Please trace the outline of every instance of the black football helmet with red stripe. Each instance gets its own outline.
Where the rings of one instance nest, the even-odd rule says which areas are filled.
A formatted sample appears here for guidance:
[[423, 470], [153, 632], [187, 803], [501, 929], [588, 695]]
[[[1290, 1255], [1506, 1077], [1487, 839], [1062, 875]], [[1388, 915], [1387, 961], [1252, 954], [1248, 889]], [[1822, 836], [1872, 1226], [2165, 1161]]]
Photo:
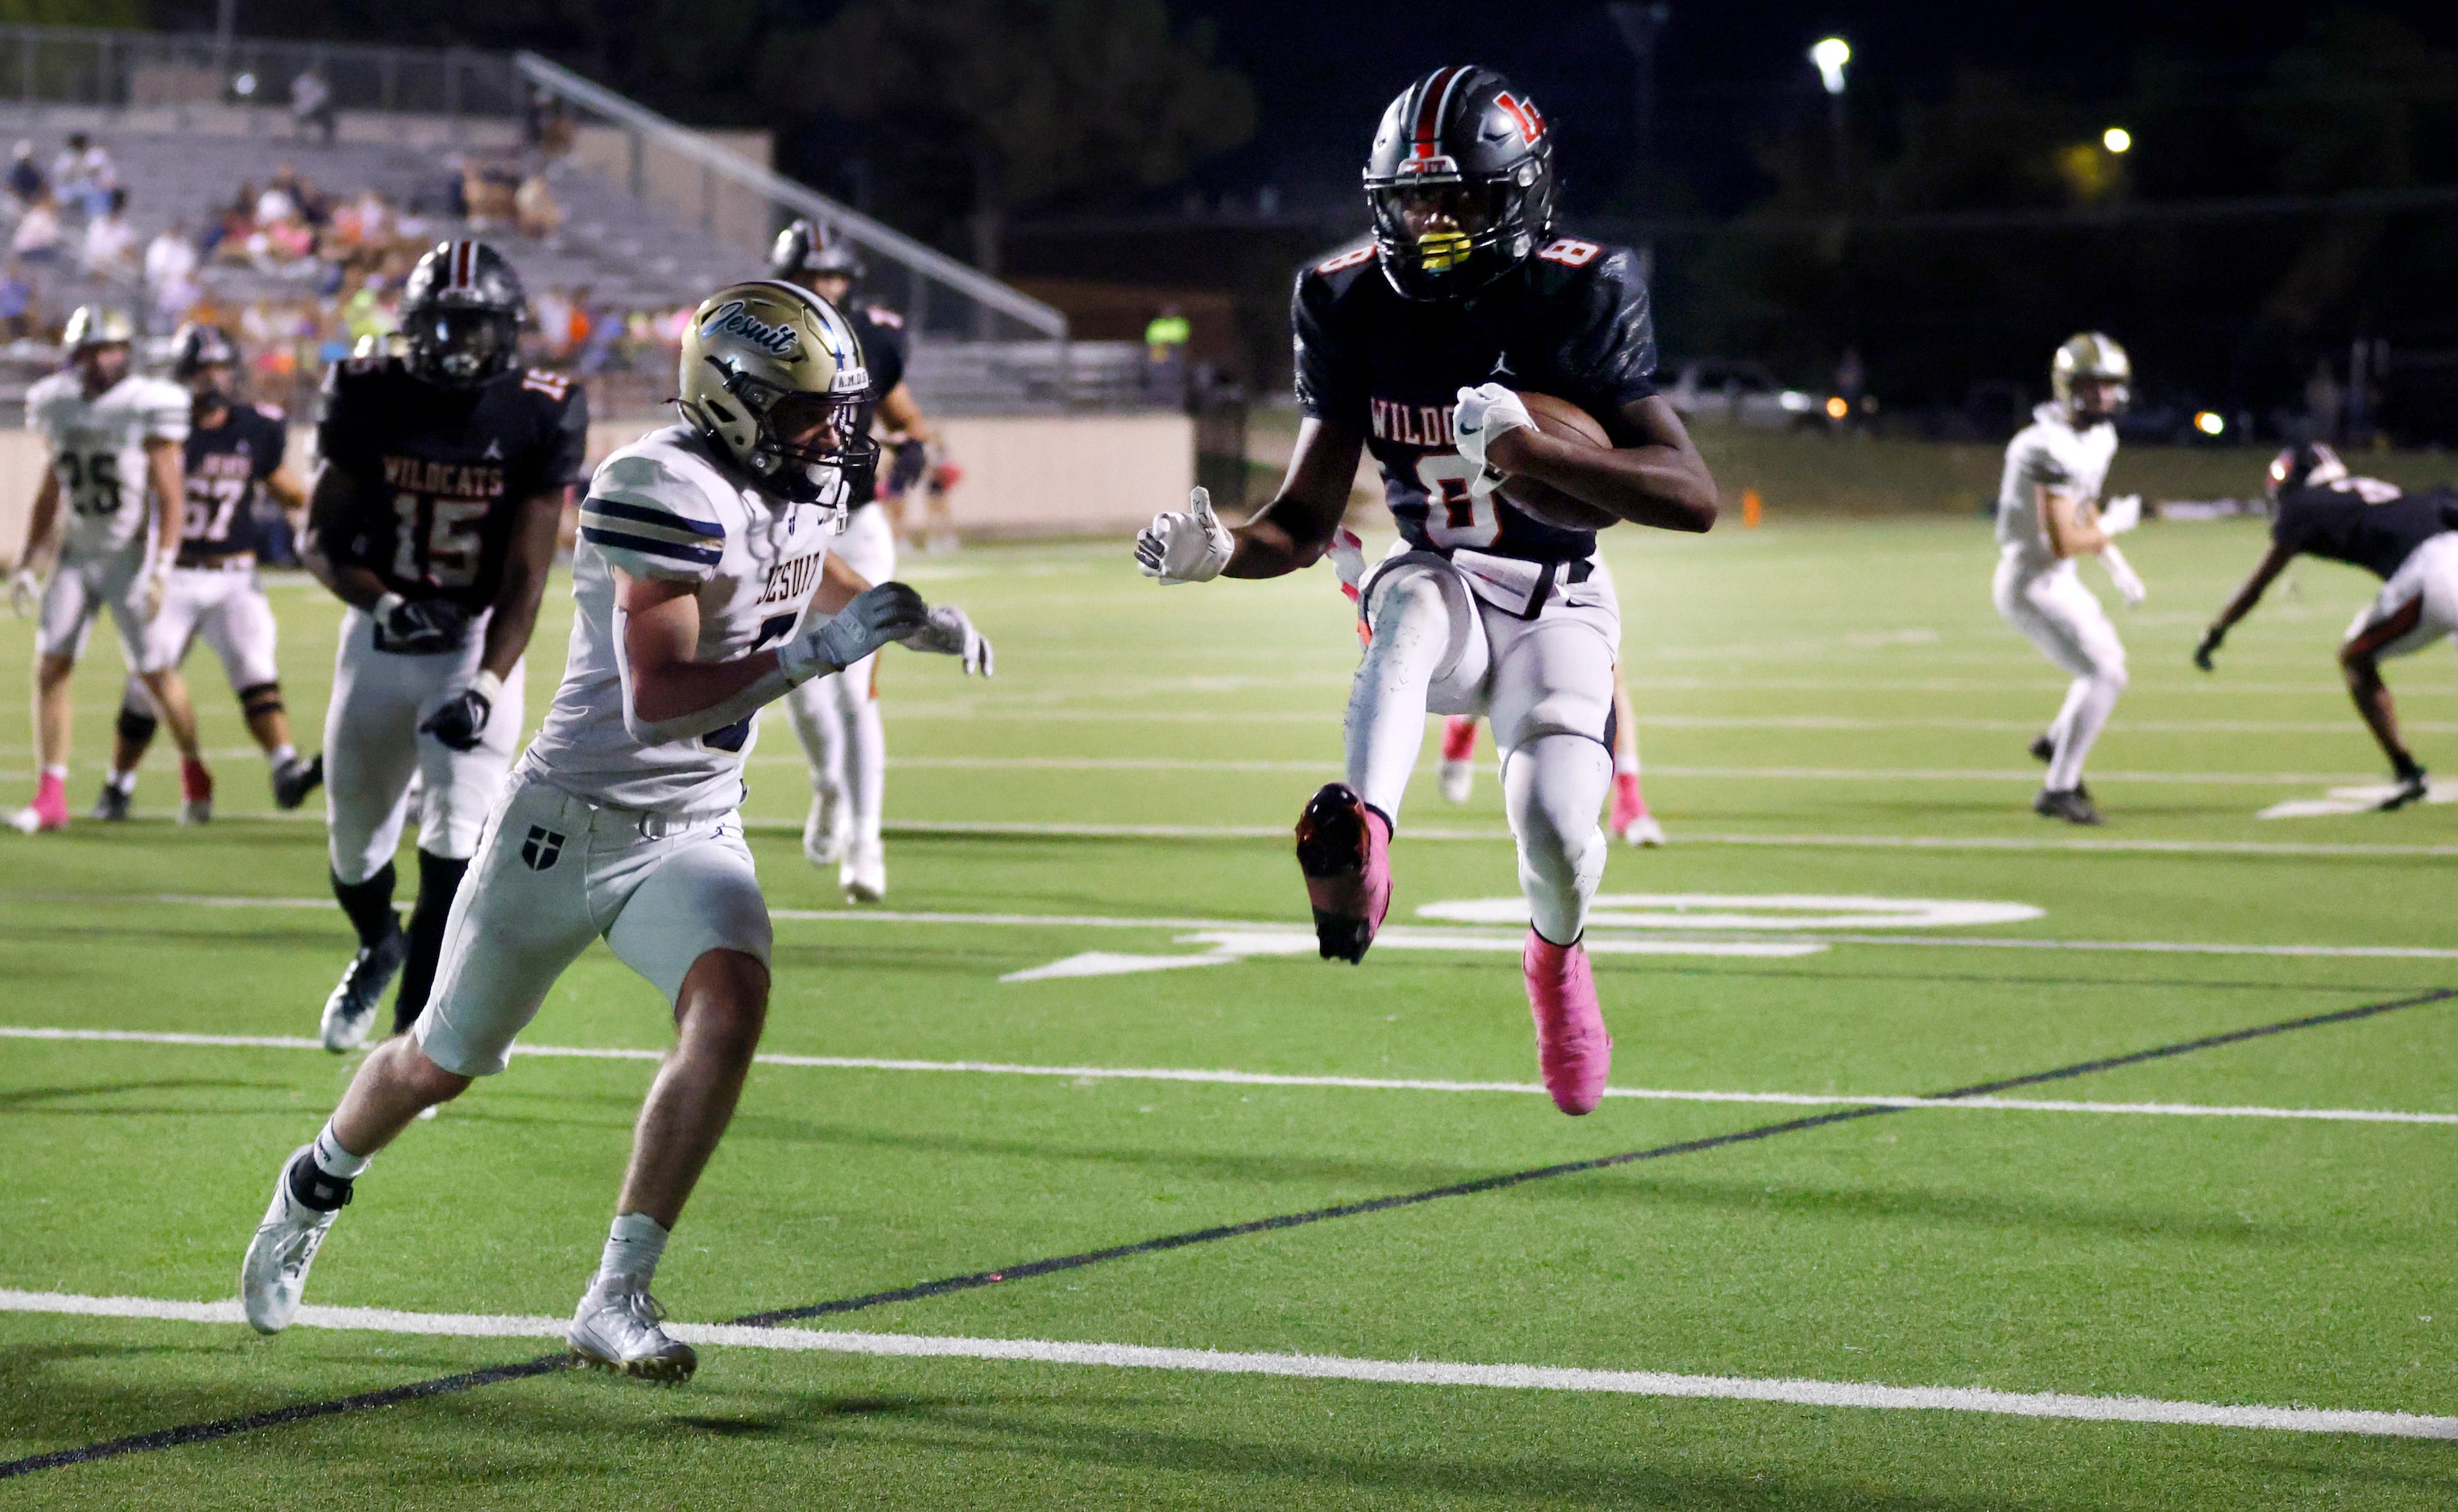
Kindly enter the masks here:
[[519, 277], [508, 259], [488, 244], [471, 238], [441, 242], [423, 255], [406, 281], [399, 313], [412, 370], [428, 381], [452, 387], [474, 387], [517, 363], [519, 331], [529, 315]]
[[1461, 298], [1485, 287], [1526, 261], [1551, 234], [1557, 199], [1550, 128], [1532, 101], [1490, 69], [1471, 65], [1438, 68], [1393, 100], [1382, 119], [1364, 174], [1380, 266], [1394, 289], [1406, 299], [1434, 300]]

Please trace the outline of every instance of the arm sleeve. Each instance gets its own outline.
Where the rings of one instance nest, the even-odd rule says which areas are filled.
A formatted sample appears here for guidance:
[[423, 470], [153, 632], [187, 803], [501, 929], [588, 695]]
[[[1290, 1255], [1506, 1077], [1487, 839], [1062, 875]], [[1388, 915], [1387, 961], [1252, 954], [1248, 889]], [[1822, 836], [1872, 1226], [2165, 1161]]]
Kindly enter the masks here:
[[1343, 328], [1331, 281], [1317, 269], [1300, 276], [1292, 301], [1297, 399], [1302, 413], [1311, 418], [1362, 419], [1366, 406], [1368, 383], [1353, 334]]
[[1614, 248], [1590, 265], [1572, 307], [1577, 324], [1564, 336], [1557, 357], [1564, 386], [1573, 391], [1565, 395], [1604, 416], [1658, 392], [1654, 377], [1659, 359], [1648, 289], [1639, 275], [1635, 258], [1628, 249]]
[[614, 456], [599, 467], [579, 508], [579, 537], [599, 550], [614, 567], [632, 576], [703, 583], [714, 576], [722, 557], [725, 530], [701, 488], [652, 456], [634, 454]]

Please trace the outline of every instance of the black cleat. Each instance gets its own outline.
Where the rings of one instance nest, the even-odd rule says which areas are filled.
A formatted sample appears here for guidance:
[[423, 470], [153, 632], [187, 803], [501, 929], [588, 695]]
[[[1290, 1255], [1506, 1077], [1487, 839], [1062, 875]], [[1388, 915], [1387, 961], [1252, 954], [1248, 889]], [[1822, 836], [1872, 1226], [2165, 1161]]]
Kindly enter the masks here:
[[1388, 906], [1390, 884], [1385, 831], [1377, 828], [1373, 814], [1353, 790], [1339, 782], [1326, 785], [1309, 799], [1296, 828], [1296, 851], [1305, 880], [1322, 959], [1362, 963]]
[[2055, 750], [2054, 742], [2049, 735], [2043, 734], [2029, 745], [2029, 753], [2034, 759], [2043, 763], [2048, 763], [2053, 760]]
[[123, 821], [129, 818], [133, 795], [106, 781], [92, 811], [92, 818], [104, 821]]
[[365, 1045], [383, 995], [404, 964], [408, 953], [408, 936], [398, 926], [380, 944], [359, 950], [323, 1007], [320, 1028], [321, 1041], [329, 1051], [342, 1053]]
[[2098, 826], [2104, 822], [2093, 803], [2087, 790], [2078, 785], [2075, 789], [2059, 791], [2044, 789], [2036, 796], [2032, 807], [2043, 818], [2061, 818], [2077, 825]]
[[298, 809], [323, 780], [323, 759], [321, 753], [305, 759], [294, 756], [287, 764], [274, 770], [271, 780], [274, 798], [278, 808], [286, 811]]
[[2393, 812], [2427, 798], [2430, 791], [2427, 774], [2421, 768], [2410, 775], [2399, 778], [2396, 791], [2378, 804], [2378, 812]]

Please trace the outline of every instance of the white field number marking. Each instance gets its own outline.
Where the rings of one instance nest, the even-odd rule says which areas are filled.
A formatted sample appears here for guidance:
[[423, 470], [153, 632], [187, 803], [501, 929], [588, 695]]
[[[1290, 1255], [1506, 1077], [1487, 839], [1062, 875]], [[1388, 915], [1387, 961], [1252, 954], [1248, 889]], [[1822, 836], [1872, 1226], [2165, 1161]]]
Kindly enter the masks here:
[[[1531, 1365], [1378, 1359], [1319, 1355], [1237, 1352], [1056, 1340], [953, 1336], [669, 1322], [667, 1332], [695, 1346], [916, 1358], [949, 1358], [1461, 1388], [1540, 1390], [1883, 1410], [1955, 1411], [2031, 1418], [2458, 1440], [2458, 1418], [2388, 1411], [2198, 1402], [2146, 1398], [2013, 1392], [1968, 1387], [1900, 1387], [1867, 1382], [1717, 1376]], [[569, 1323], [564, 1317], [442, 1314], [312, 1305], [300, 1308], [294, 1327], [461, 1337], [561, 1338]], [[125, 1318], [228, 1326], [242, 1324], [240, 1304], [0, 1290], [0, 1312]]]
[[[1595, 897], [1588, 919], [1590, 929], [1778, 931], [1852, 928], [1928, 928], [2021, 922], [2044, 917], [2043, 909], [2026, 903], [1812, 895], [1615, 894]], [[1482, 925], [1526, 925], [1531, 918], [1525, 898], [1515, 896], [1430, 903], [1416, 910], [1421, 918]]]

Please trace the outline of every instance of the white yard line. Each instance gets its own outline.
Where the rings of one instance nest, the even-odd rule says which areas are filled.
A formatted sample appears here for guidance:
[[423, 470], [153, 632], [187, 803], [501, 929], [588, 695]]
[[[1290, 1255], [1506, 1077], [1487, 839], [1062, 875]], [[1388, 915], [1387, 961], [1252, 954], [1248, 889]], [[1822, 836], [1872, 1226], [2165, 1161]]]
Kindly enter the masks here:
[[[1339, 772], [1339, 757], [1328, 756], [1317, 760], [1223, 758], [1132, 757], [931, 756], [890, 757], [889, 769], [945, 771], [1159, 772], [1276, 774]], [[2041, 779], [2038, 768], [1847, 768], [1794, 766], [1740, 767], [1649, 763], [1645, 772], [1650, 777], [1715, 780], [1766, 780], [1925, 782], [1937, 781], [2006, 782], [2034, 785]], [[2093, 771], [2092, 777], [2100, 783], [2288, 786], [2309, 786], [2368, 781], [2367, 774]], [[750, 765], [802, 767], [805, 761], [797, 754], [751, 756]]]
[[[2458, 1418], [2386, 1411], [2197, 1402], [2147, 1398], [2010, 1392], [1970, 1387], [1899, 1387], [1866, 1382], [1718, 1376], [1531, 1365], [1375, 1359], [1335, 1356], [1234, 1352], [1055, 1340], [974, 1337], [669, 1322], [668, 1331], [692, 1345], [902, 1358], [949, 1358], [1439, 1387], [1555, 1391], [1882, 1410], [1951, 1411], [2030, 1418], [2440, 1440], [2458, 1439]], [[561, 1339], [568, 1322], [561, 1317], [427, 1313], [309, 1305], [299, 1310], [295, 1327], [462, 1337]], [[198, 1302], [0, 1290], [0, 1312], [231, 1325], [244, 1322], [238, 1301]]]
[[[2458, 1113], [2143, 1102], [2121, 1103], [1983, 1097], [1947, 1099], [1893, 1094], [1867, 1095], [1610, 1087], [1605, 1096], [1638, 1101], [1823, 1107], [1874, 1106], [1906, 1108], [2458, 1126]], [[760, 1054], [758, 1064], [782, 1067], [1019, 1076], [1079, 1081], [1122, 1081], [1451, 1093], [1544, 1094], [1540, 1084], [1291, 1074], [1225, 1069], [1027, 1065], [996, 1062]], [[315, 1050], [321, 1042], [305, 1038], [0, 1025], [0, 1039]], [[648, 1048], [541, 1046], [519, 1044], [516, 1056], [659, 1063], [666, 1052]]]

